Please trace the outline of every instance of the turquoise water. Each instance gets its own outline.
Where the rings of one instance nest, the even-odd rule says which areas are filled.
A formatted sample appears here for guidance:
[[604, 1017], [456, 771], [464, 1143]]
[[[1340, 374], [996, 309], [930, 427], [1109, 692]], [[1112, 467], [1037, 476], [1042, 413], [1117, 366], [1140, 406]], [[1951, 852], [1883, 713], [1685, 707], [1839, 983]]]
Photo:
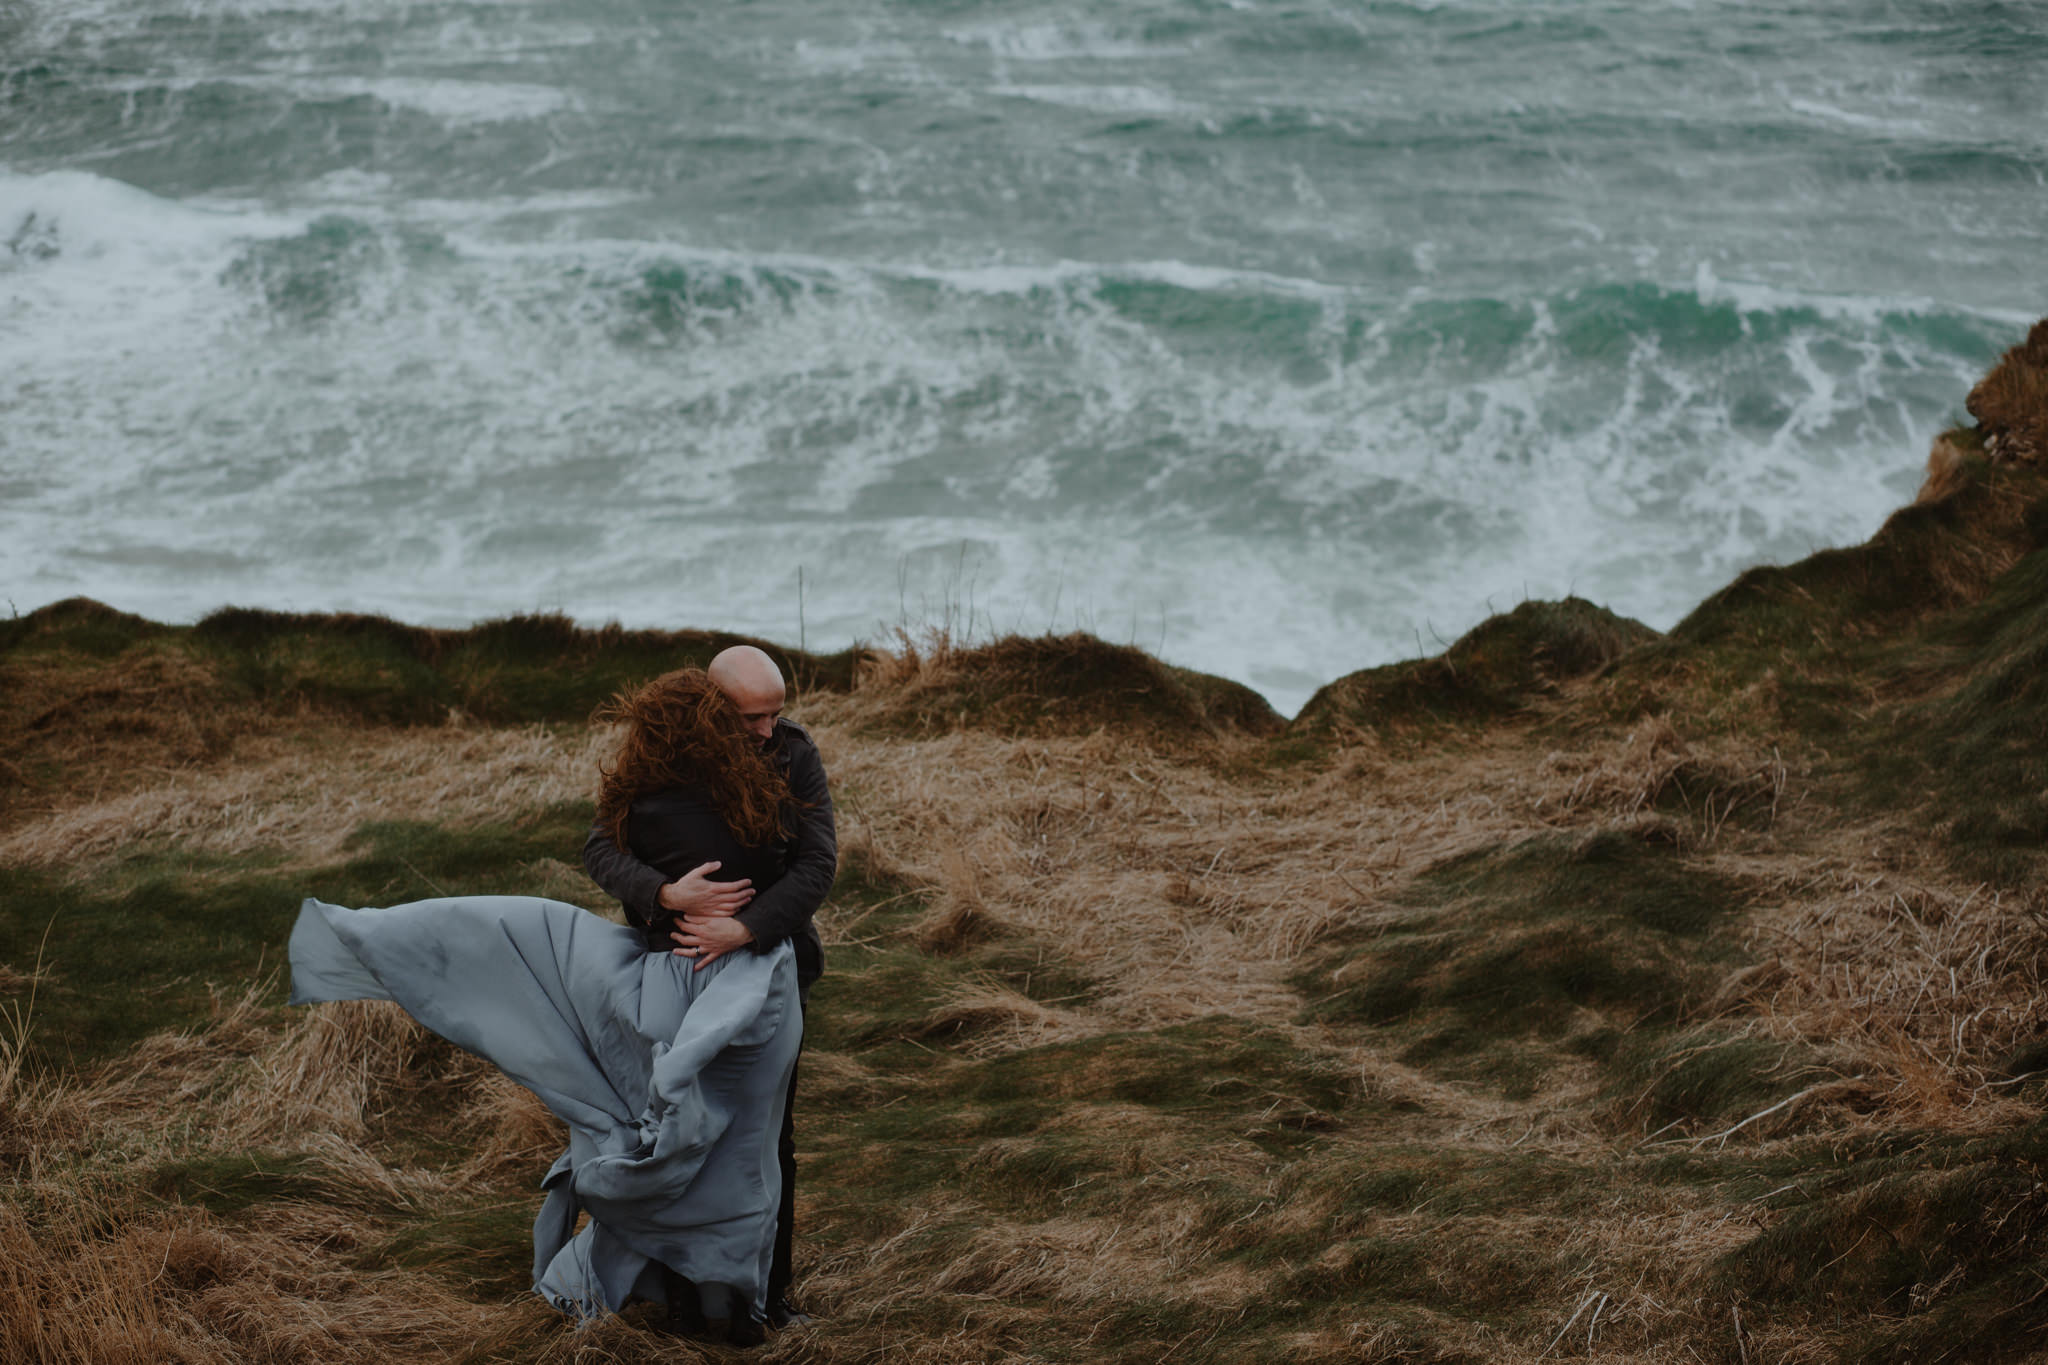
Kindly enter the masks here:
[[826, 647], [929, 621], [975, 632], [1086, 628], [1255, 685], [1288, 710], [1330, 676], [1427, 649], [1522, 598], [1578, 593], [1665, 627], [1741, 568], [1863, 538], [1914, 489], [1930, 437], [1959, 419], [1968, 384], [2048, 306], [2048, 10], [2003, 4], [1165, 3], [400, 3], [396, 0], [0, 1], [0, 579], [19, 610], [80, 592], [168, 620], [230, 603], [380, 611], [441, 624], [534, 609], [637, 624], [723, 626]]

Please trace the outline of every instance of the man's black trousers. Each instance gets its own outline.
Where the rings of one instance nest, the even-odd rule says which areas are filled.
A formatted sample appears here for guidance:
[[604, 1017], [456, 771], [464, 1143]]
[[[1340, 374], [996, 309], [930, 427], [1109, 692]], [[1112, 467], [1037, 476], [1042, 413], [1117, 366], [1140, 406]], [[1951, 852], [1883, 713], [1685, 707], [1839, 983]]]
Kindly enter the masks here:
[[793, 1066], [785, 1102], [785, 1114], [778, 1142], [778, 1156], [781, 1175], [781, 1195], [778, 1211], [772, 1262], [767, 1285], [767, 1297], [770, 1302], [786, 1297], [793, 1280], [792, 1261], [795, 1175], [794, 1109], [801, 1050], [798, 1062]]

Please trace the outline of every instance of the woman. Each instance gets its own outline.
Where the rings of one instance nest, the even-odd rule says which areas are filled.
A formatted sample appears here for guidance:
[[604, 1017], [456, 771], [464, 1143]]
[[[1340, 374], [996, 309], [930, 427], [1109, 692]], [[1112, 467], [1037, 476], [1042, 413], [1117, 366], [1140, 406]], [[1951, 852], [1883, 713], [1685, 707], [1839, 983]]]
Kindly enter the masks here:
[[[781, 1186], [775, 1146], [802, 1029], [792, 948], [730, 954], [702, 963], [672, 951], [667, 924], [628, 928], [558, 901], [496, 896], [435, 899], [379, 910], [350, 910], [307, 899], [292, 937], [293, 1003], [347, 999], [394, 999], [430, 1030], [498, 1064], [570, 1126], [570, 1145], [542, 1182], [547, 1195], [535, 1227], [535, 1290], [579, 1317], [617, 1311], [635, 1297], [666, 1303], [672, 1328], [696, 1332], [719, 1323], [736, 1344], [758, 1344]], [[786, 781], [750, 736], [738, 711], [702, 670], [686, 668], [615, 700], [601, 716], [626, 725], [618, 756], [602, 772], [598, 817], [623, 847], [657, 825], [668, 843], [661, 854], [723, 864], [720, 875], [765, 887], [781, 874], [777, 842], [791, 802]]]

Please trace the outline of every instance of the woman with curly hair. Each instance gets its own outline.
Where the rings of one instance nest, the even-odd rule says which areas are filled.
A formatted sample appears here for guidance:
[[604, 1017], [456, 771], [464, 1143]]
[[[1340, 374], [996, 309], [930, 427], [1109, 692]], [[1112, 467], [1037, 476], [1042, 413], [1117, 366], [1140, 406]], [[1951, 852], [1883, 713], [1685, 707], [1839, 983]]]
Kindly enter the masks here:
[[[794, 821], [794, 799], [786, 776], [769, 757], [724, 688], [705, 670], [686, 669], [666, 674], [637, 691], [616, 696], [595, 718], [624, 725], [623, 741], [612, 761], [602, 766], [594, 842], [605, 842], [674, 881], [696, 872], [701, 880], [733, 888], [724, 903], [739, 908], [782, 876], [784, 841]], [[675, 921], [666, 914], [647, 915], [628, 896], [624, 902], [627, 916], [647, 932], [649, 949], [672, 950]], [[741, 715], [742, 728], [735, 732], [729, 721]], [[720, 954], [706, 949], [706, 961]]]
[[[802, 1030], [794, 946], [786, 939], [763, 952], [677, 950], [669, 921], [621, 926], [564, 903], [521, 896], [438, 898], [380, 910], [349, 910], [308, 898], [292, 935], [293, 1000], [394, 999], [430, 1030], [494, 1062], [569, 1124], [570, 1146], [541, 1182], [547, 1194], [535, 1227], [535, 1289], [579, 1318], [617, 1311], [638, 1297], [666, 1304], [671, 1328], [698, 1333], [719, 1330], [740, 1346], [760, 1343], [781, 1191], [777, 1141]], [[599, 716], [624, 725], [619, 751], [602, 769], [598, 827], [650, 866], [693, 868], [716, 862], [725, 878], [768, 888], [782, 875], [784, 832], [798, 817], [788, 783], [734, 704], [703, 670], [681, 669], [613, 700]]]

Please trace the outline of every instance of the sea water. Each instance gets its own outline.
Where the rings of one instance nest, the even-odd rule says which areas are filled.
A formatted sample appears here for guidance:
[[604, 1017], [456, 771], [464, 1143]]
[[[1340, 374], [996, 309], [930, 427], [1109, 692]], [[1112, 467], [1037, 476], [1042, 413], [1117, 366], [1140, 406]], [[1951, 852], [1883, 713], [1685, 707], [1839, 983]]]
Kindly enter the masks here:
[[1862, 539], [1913, 492], [1930, 438], [1961, 420], [1966, 389], [2048, 302], [2048, 7], [1927, 0], [1330, 3], [1231, 0], [0, 0], [0, 585], [17, 611], [79, 593], [167, 621], [227, 604], [385, 612], [425, 624], [557, 610], [589, 623], [721, 627], [826, 649], [934, 624], [968, 636], [1081, 628], [1252, 684], [1289, 712], [1334, 675], [1427, 651], [1520, 599], [1581, 595], [1664, 628], [1742, 568]]

